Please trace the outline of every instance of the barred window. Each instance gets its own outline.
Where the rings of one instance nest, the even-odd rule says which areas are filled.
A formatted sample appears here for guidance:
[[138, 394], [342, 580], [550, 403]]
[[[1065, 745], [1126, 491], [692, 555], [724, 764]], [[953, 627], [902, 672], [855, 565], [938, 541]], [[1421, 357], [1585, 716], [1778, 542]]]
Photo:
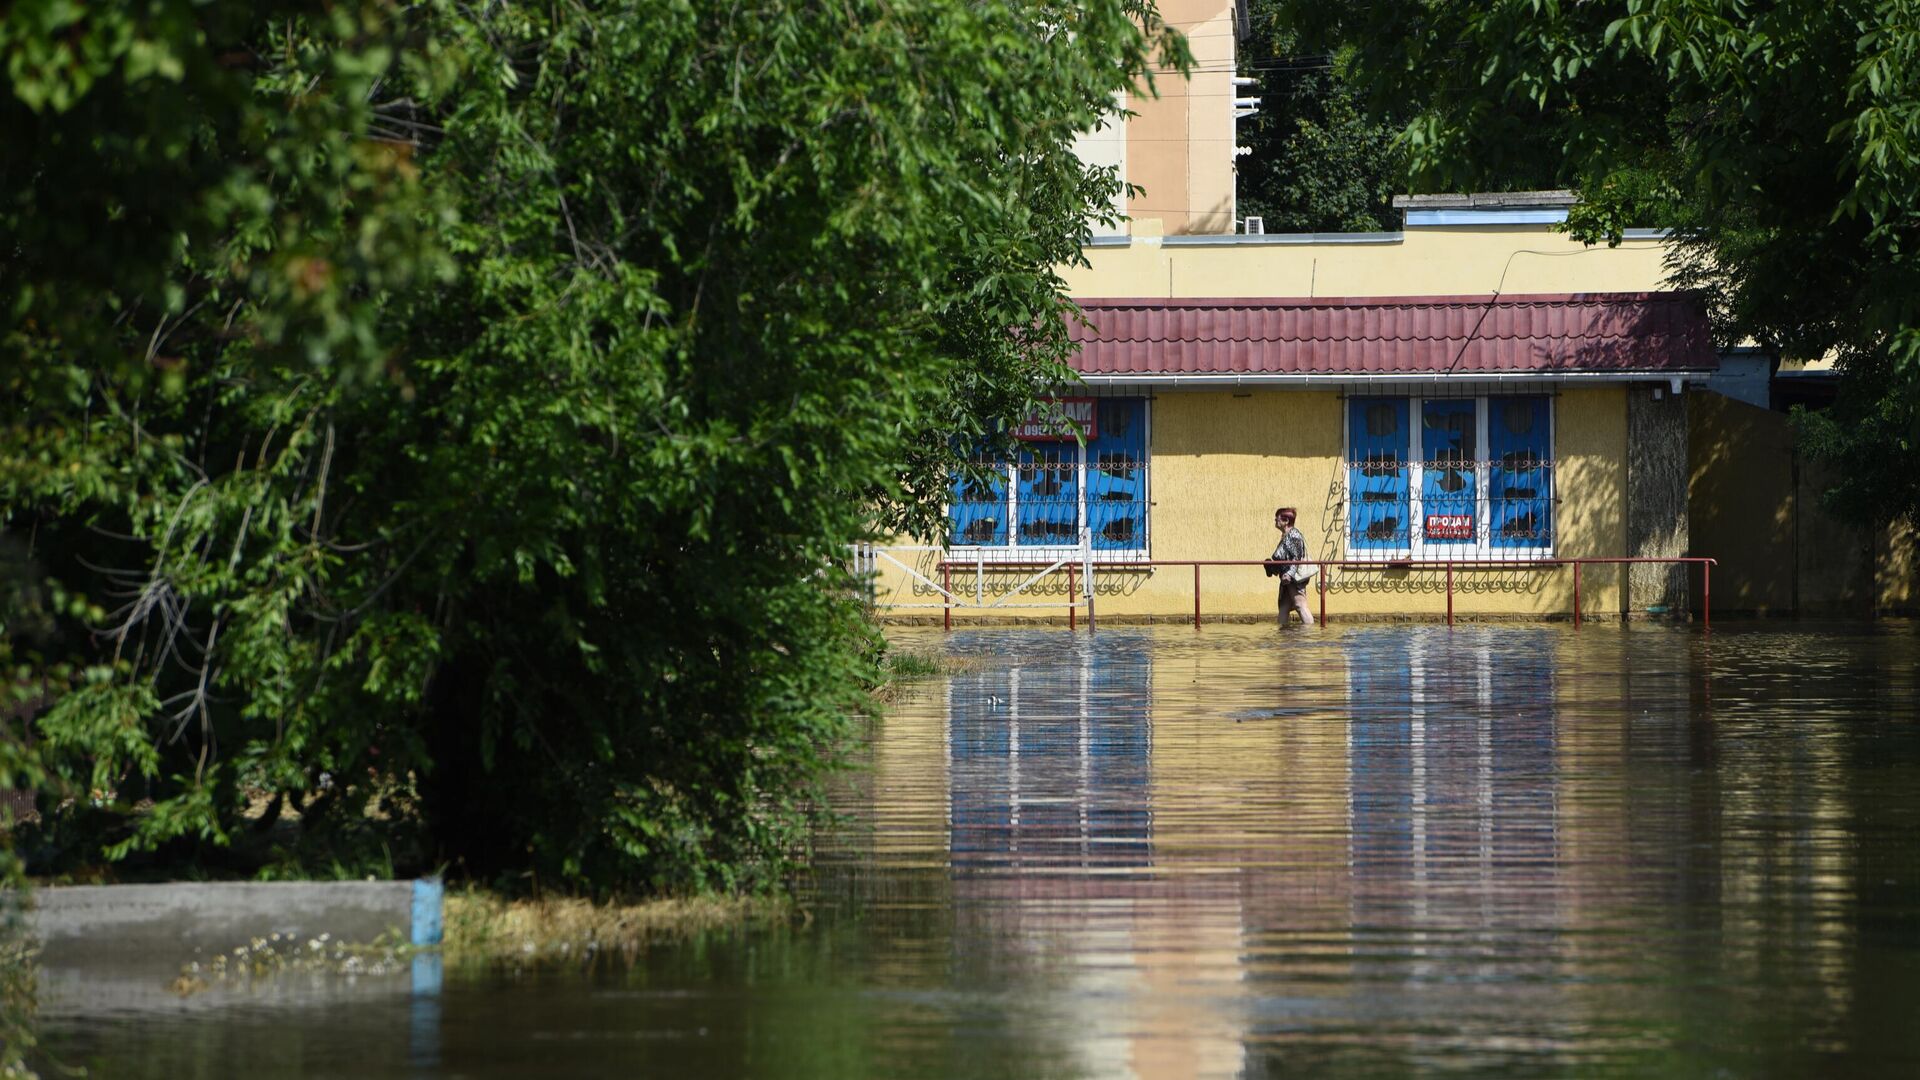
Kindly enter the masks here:
[[951, 547], [1001, 549], [1015, 559], [1026, 549], [1078, 547], [1083, 524], [1092, 529], [1092, 546], [1097, 552], [1141, 554], [1147, 550], [1147, 402], [1140, 398], [1086, 399], [1092, 423], [1084, 444], [1070, 434], [1022, 436], [1029, 440], [1014, 462], [983, 460], [953, 482], [949, 509]]
[[1347, 509], [1347, 547], [1356, 554], [1429, 559], [1550, 556], [1553, 548], [1553, 472], [1550, 398], [1541, 394], [1476, 397], [1354, 397], [1348, 402]]

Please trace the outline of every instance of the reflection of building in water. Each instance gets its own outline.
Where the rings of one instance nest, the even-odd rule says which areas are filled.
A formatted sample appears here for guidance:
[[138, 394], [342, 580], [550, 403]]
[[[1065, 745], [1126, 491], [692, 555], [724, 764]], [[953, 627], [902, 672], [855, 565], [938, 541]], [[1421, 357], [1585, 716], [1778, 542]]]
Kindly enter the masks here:
[[981, 906], [996, 940], [1022, 942], [1062, 964], [1057, 1007], [1071, 1013], [1064, 1026], [1077, 1034], [1076, 1057], [1088, 1075], [1142, 1077], [1233, 1076], [1241, 1070], [1243, 1030], [1233, 1016], [1216, 1008], [1220, 972], [1237, 972], [1240, 926], [1235, 878], [1171, 875], [1161, 863], [1154, 816], [1163, 796], [1151, 703], [1154, 677], [1151, 637], [1105, 634], [1096, 645], [1074, 642], [1071, 655], [1049, 654], [1008, 669], [955, 676], [948, 692], [951, 860], [955, 897]]
[[[955, 676], [948, 689], [951, 772], [950, 821], [952, 864], [957, 876], [1042, 868], [1119, 870], [1150, 865], [1151, 822], [1146, 797], [1152, 740], [1149, 707], [1151, 664], [1143, 642], [1133, 647], [1109, 639], [1102, 641], [1096, 661], [1091, 646], [1078, 651], [1077, 663], [1024, 666]], [[1081, 889], [1043, 877], [1032, 880], [1079, 893]]]
[[1496, 653], [1489, 643], [1439, 636], [1394, 634], [1355, 660], [1351, 670], [1351, 835], [1356, 921], [1409, 916], [1416, 927], [1427, 917], [1446, 925], [1550, 926], [1555, 914], [1551, 894], [1557, 863], [1555, 741], [1551, 635], [1540, 631], [1537, 641], [1520, 641], [1508, 630]]

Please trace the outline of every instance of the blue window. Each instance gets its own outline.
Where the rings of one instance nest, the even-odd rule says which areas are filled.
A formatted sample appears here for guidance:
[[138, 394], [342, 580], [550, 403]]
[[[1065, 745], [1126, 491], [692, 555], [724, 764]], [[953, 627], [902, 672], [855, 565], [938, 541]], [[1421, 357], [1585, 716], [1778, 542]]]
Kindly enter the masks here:
[[1546, 395], [1498, 395], [1483, 397], [1357, 397], [1347, 400], [1347, 549], [1363, 556], [1395, 554], [1415, 558], [1457, 559], [1540, 556], [1553, 549], [1553, 475], [1552, 398]]
[[956, 546], [997, 546], [1006, 544], [1008, 535], [1007, 486], [1004, 466], [994, 465], [976, 471], [977, 475], [961, 475], [952, 483], [949, 507], [950, 533], [949, 544]]
[[1488, 397], [1489, 487], [1489, 543], [1496, 548], [1550, 548], [1552, 544], [1552, 498], [1549, 399], [1544, 396]]
[[1356, 550], [1406, 549], [1409, 545], [1410, 505], [1408, 399], [1369, 397], [1349, 399], [1349, 545]]
[[1069, 548], [1079, 546], [1083, 525], [1091, 530], [1091, 547], [1100, 552], [1145, 553], [1147, 546], [1147, 405], [1143, 398], [1096, 398], [1090, 438], [1035, 439], [1026, 443], [1013, 463], [985, 463], [979, 476], [956, 478], [949, 493], [950, 546], [1002, 548], [1017, 557], [1018, 549]]
[[1429, 399], [1422, 402], [1422, 431], [1421, 537], [1425, 544], [1446, 547], [1474, 547], [1478, 541], [1479, 531], [1476, 436], [1478, 427], [1476, 399]]
[[1017, 543], [1021, 546], [1050, 546], [1073, 545], [1079, 543], [1079, 467], [1080, 447], [1075, 443], [1037, 445], [1020, 453], [1016, 477], [1018, 529]]
[[1142, 550], [1146, 541], [1146, 445], [1145, 400], [1116, 398], [1099, 400], [1097, 435], [1086, 447], [1086, 489], [1088, 522], [1092, 529], [1092, 546], [1097, 550]]

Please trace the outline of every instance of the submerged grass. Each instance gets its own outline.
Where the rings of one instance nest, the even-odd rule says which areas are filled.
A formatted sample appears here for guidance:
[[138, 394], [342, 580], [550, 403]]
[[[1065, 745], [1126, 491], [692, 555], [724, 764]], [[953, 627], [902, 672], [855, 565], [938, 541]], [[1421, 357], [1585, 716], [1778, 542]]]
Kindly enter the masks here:
[[886, 680], [874, 690], [874, 698], [883, 705], [893, 702], [906, 684], [962, 673], [974, 669], [978, 662], [965, 658], [957, 658], [929, 652], [889, 651], [882, 662]]
[[530, 964], [579, 963], [605, 957], [631, 957], [646, 945], [677, 940], [703, 932], [769, 925], [793, 919], [797, 912], [789, 900], [767, 897], [704, 897], [604, 903], [578, 898], [510, 899], [482, 890], [449, 891], [444, 902], [444, 950], [449, 962]]

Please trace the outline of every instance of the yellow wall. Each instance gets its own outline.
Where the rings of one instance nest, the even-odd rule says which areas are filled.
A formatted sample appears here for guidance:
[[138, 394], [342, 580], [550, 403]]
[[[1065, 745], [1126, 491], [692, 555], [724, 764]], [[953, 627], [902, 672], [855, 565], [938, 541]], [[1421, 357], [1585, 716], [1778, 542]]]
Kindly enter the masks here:
[[[1334, 391], [1261, 390], [1237, 396], [1231, 392], [1161, 392], [1151, 402], [1149, 466], [1151, 558], [1162, 560], [1259, 560], [1278, 543], [1271, 516], [1277, 505], [1295, 505], [1313, 558], [1342, 558], [1344, 399]], [[1614, 556], [1625, 551], [1626, 390], [1619, 386], [1564, 390], [1554, 399], [1558, 551], [1565, 556]], [[1437, 570], [1351, 569], [1331, 573], [1327, 609], [1333, 617], [1443, 616], [1447, 605], [1444, 573]], [[1516, 570], [1456, 570], [1454, 606], [1457, 616], [1564, 616], [1572, 613], [1572, 570]], [[1179, 619], [1192, 616], [1194, 575], [1188, 567], [1099, 567], [1096, 612], [1102, 617]], [[1275, 610], [1275, 586], [1259, 567], [1208, 567], [1201, 570], [1202, 611], [1206, 617], [1267, 615]], [[1584, 573], [1583, 606], [1592, 615], [1620, 614], [1622, 575], [1612, 567], [1592, 567]], [[1046, 610], [1003, 608], [983, 613], [991, 617], [1066, 617], [1065, 575], [1057, 575], [1040, 594], [1016, 598], [1017, 603], [1051, 602]], [[883, 605], [939, 600], [931, 590], [913, 588], [904, 573], [883, 563], [879, 591]], [[1003, 596], [1026, 572], [987, 571], [985, 596]], [[917, 555], [923, 574], [938, 581], [934, 553]], [[973, 572], [956, 570], [956, 585], [972, 589]], [[980, 616], [980, 612], [957, 610], [956, 621]], [[916, 612], [901, 607], [891, 613], [909, 617]]]
[[1712, 596], [1716, 611], [1762, 614], [1864, 615], [1874, 611], [1912, 611], [1920, 594], [1917, 590], [1914, 530], [1901, 525], [1869, 532], [1842, 523], [1823, 510], [1819, 499], [1834, 477], [1823, 466], [1796, 458], [1791, 424], [1785, 415], [1702, 391], [1691, 396], [1689, 512], [1693, 553], [1716, 558]]
[[1653, 291], [1664, 287], [1663, 242], [1655, 239], [1626, 240], [1617, 248], [1587, 247], [1544, 225], [1412, 228], [1391, 241], [1249, 242], [1196, 245], [1169, 244], [1137, 236], [1130, 245], [1093, 247], [1085, 251], [1090, 266], [1062, 268], [1070, 294], [1077, 298], [1120, 297], [1332, 297], [1517, 294]]
[[1716, 560], [1713, 601], [1720, 610], [1789, 614], [1793, 604], [1793, 484], [1792, 439], [1786, 416], [1704, 392], [1694, 394], [1690, 400], [1689, 505], [1691, 549]]

